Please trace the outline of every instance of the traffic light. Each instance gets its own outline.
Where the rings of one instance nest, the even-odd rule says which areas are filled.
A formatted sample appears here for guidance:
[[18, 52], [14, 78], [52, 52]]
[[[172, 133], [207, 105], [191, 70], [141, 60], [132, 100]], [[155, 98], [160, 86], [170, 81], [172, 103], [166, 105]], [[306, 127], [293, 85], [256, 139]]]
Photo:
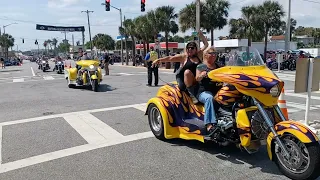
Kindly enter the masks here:
[[35, 44], [36, 45], [38, 45], [38, 41], [36, 39]]
[[141, 12], [145, 12], [145, 0], [141, 0]]
[[106, 0], [105, 6], [105, 10], [108, 11], [110, 11], [110, 0]]
[[24, 43], [24, 39], [22, 39], [22, 43]]

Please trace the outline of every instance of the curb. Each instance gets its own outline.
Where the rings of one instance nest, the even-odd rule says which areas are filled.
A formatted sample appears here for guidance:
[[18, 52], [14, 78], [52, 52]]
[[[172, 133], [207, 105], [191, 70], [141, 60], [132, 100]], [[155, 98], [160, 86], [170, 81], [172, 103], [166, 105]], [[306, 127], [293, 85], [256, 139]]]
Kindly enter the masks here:
[[[138, 67], [130, 65], [124, 65], [116, 64], [111, 65], [113, 66], [124, 67], [129, 68], [144, 69], [146, 69], [146, 67], [142, 66], [138, 66]], [[169, 69], [159, 68], [159, 70], [166, 71], [172, 71], [172, 73], [174, 69]]]

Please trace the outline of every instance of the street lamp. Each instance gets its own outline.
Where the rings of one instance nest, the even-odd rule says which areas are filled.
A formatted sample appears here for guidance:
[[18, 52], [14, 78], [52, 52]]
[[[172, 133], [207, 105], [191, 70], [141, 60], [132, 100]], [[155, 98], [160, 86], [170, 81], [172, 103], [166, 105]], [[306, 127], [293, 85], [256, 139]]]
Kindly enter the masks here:
[[5, 28], [9, 26], [15, 24], [19, 24], [17, 23], [11, 23], [3, 26], [3, 34], [5, 34]]
[[[123, 27], [122, 18], [122, 12], [121, 8], [119, 8], [115, 7], [111, 5], [109, 6], [119, 11], [120, 13], [120, 24], [121, 22], [120, 27], [122, 28]], [[121, 58], [122, 66], [124, 64], [123, 57], [123, 38], [121, 35]], [[103, 5], [107, 5], [104, 3], [100, 4]]]
[[[5, 28], [9, 26], [15, 24], [19, 24], [17, 23], [9, 23], [11, 24], [4, 25], [3, 28], [3, 36], [5, 33]], [[8, 58], [8, 54], [6, 52], [5, 56], [6, 54], [6, 60]], [[1, 32], [0, 30], [0, 34], [1, 36]], [[6, 47], [6, 44], [5, 45]], [[7, 51], [7, 50], [6, 49], [6, 51]]]

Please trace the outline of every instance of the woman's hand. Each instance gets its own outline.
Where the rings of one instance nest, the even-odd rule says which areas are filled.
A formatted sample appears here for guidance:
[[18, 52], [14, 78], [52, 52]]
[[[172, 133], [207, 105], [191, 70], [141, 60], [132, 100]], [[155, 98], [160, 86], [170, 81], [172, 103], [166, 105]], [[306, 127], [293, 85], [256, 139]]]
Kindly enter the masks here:
[[156, 65], [160, 65], [160, 63], [161, 63], [159, 59], [158, 59], [154, 61], [153, 60], [152, 67], [155, 67]]
[[199, 81], [200, 81], [205, 77], [207, 76], [207, 72], [206, 71], [202, 71], [199, 76]]

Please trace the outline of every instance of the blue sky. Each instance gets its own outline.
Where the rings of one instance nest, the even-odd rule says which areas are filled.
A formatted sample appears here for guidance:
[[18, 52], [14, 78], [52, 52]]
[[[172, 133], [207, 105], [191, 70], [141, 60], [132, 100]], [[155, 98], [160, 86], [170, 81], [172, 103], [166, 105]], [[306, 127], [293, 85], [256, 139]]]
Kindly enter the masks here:
[[[39, 31], [35, 30], [36, 23], [65, 26], [84, 25], [86, 28], [85, 36], [87, 41], [89, 39], [86, 14], [80, 12], [88, 9], [94, 11], [90, 16], [92, 37], [98, 33], [105, 33], [110, 35], [115, 39], [118, 34], [118, 27], [120, 23], [119, 11], [111, 8], [111, 12], [106, 12], [104, 6], [101, 5], [105, 0], [0, 0], [0, 20], [1, 30], [3, 31], [2, 26], [16, 22], [16, 24], [6, 27], [6, 32], [14, 36], [16, 43], [21, 50], [36, 49], [34, 42], [36, 38], [42, 45], [44, 40], [56, 37], [60, 42], [65, 36], [60, 32]], [[319, 27], [320, 21], [318, 17], [318, 9], [320, 9], [320, 3], [307, 2], [306, 0], [292, 0], [292, 17], [298, 20], [298, 25]], [[111, 5], [121, 8], [126, 18], [133, 18], [145, 13], [140, 12], [140, 0], [111, 0]], [[146, 0], [146, 11], [162, 5], [171, 5], [175, 7], [177, 12], [187, 4], [194, 0]], [[240, 17], [240, 8], [245, 5], [256, 4], [262, 2], [262, 0], [228, 0], [231, 4], [229, 18], [235, 18]], [[215, 31], [215, 37], [228, 35], [229, 28], [227, 25], [224, 29]], [[81, 39], [81, 33], [73, 33], [76, 41]], [[287, 9], [287, 5], [283, 0], [279, 0], [285, 9]], [[67, 39], [71, 40], [71, 33], [67, 33]], [[21, 38], [26, 39], [23, 45]], [[186, 34], [190, 34], [189, 30]], [[179, 35], [183, 35], [180, 31]]]

